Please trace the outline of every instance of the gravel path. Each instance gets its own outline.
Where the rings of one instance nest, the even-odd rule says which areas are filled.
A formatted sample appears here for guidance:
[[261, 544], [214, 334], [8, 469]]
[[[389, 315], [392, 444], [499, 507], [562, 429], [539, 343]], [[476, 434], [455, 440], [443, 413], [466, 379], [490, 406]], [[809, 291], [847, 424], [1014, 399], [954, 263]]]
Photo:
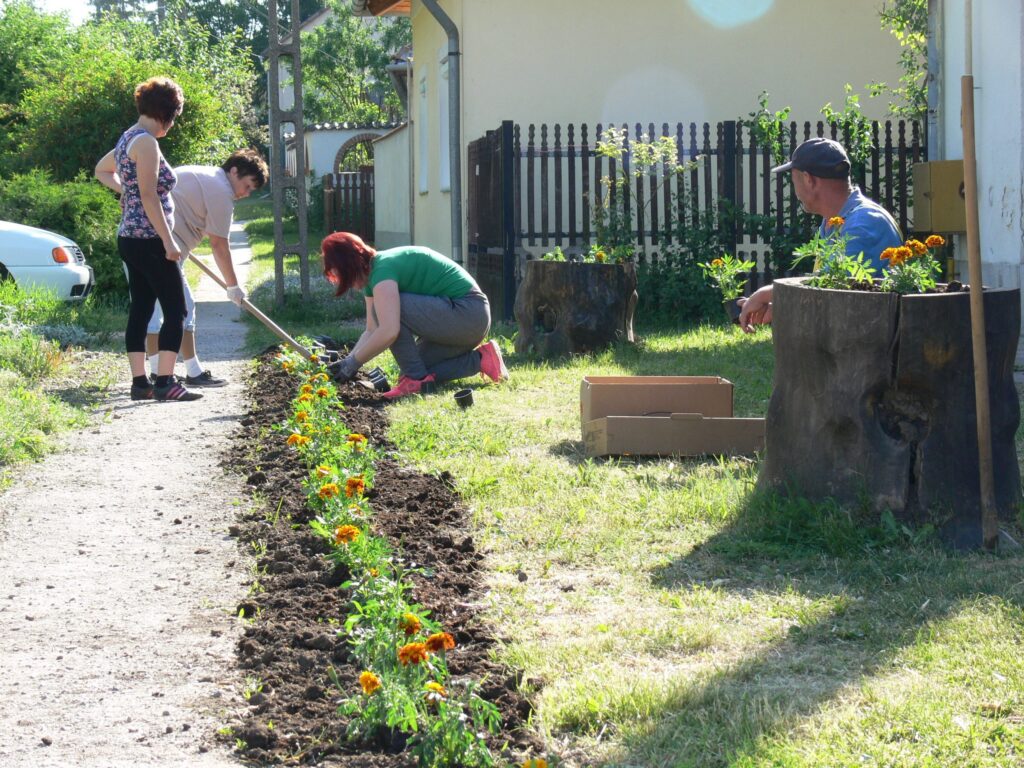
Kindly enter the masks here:
[[[127, 377], [100, 409], [94, 426], [69, 436], [67, 450], [25, 469], [12, 488], [0, 495], [0, 766], [7, 768], [62, 766], [195, 766], [199, 768], [239, 765], [214, 738], [239, 704], [240, 674], [234, 664], [234, 645], [241, 629], [233, 611], [246, 592], [247, 562], [226, 532], [245, 493], [240, 478], [224, 474], [218, 462], [244, 411], [243, 382], [248, 365], [239, 355], [245, 333], [238, 309], [224, 298], [223, 291], [205, 276], [197, 292], [199, 358], [230, 386], [204, 390], [204, 399], [191, 403], [130, 402]], [[243, 275], [251, 256], [240, 227], [231, 237]]]

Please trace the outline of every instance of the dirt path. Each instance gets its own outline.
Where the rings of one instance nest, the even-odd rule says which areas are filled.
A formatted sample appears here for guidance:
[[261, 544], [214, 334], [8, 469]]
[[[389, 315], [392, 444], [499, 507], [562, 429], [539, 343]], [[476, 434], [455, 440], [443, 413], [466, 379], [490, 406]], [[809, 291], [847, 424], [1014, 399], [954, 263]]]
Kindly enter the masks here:
[[[199, 289], [199, 353], [204, 365], [231, 382], [226, 388], [204, 390], [204, 399], [193, 403], [134, 403], [127, 398], [127, 378], [100, 410], [96, 425], [69, 437], [67, 450], [25, 470], [12, 488], [0, 495], [0, 764], [6, 768], [58, 766], [238, 766], [225, 746], [215, 742], [215, 734], [239, 705], [239, 673], [234, 665], [234, 645], [241, 629], [233, 611], [246, 591], [247, 565], [226, 530], [236, 514], [235, 501], [245, 497], [241, 479], [223, 474], [218, 461], [244, 410], [242, 382], [248, 367], [238, 354], [245, 331], [237, 309], [205, 275]], [[234, 249], [244, 271], [250, 252]], [[240, 229], [231, 238], [245, 244]]]

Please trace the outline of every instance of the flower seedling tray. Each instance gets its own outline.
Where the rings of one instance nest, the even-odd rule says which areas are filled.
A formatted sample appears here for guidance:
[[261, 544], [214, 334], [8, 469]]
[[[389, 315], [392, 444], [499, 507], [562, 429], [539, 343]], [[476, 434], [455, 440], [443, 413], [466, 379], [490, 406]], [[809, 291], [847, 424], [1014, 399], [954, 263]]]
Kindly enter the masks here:
[[683, 456], [751, 454], [763, 450], [765, 427], [764, 418], [733, 418], [733, 384], [722, 377], [690, 376], [619, 377], [587, 376], [581, 384], [581, 426], [587, 456], [624, 455], [679, 455]]

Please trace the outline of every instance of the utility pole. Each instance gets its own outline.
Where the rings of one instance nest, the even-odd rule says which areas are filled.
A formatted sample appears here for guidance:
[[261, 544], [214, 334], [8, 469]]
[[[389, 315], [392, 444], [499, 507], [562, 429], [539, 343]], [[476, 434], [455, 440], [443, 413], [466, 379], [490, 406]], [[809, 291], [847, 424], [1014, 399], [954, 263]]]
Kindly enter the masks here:
[[[268, 0], [269, 138], [275, 249], [275, 303], [279, 308], [284, 302], [284, 263], [286, 255], [295, 255], [299, 258], [301, 295], [305, 301], [311, 297], [309, 268], [305, 144], [304, 137], [300, 40], [301, 17], [299, 0], [291, 0], [291, 31], [289, 42], [282, 43], [279, 33], [279, 21], [277, 0]], [[294, 190], [298, 231], [296, 240], [286, 244], [283, 229], [287, 190]], [[292, 63], [293, 105], [289, 108], [282, 108], [280, 88], [281, 61], [290, 58]], [[286, 176], [285, 167], [286, 144], [283, 128], [288, 123], [292, 125], [296, 159], [294, 176]]]

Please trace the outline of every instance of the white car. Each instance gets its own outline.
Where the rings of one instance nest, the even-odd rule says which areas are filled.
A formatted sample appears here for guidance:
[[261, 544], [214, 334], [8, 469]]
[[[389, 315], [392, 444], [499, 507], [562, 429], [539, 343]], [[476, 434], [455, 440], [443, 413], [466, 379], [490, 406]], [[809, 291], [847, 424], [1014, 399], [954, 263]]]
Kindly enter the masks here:
[[86, 264], [82, 250], [70, 239], [49, 231], [6, 221], [0, 221], [0, 280], [11, 278], [21, 287], [36, 286], [53, 290], [60, 299], [76, 301], [84, 299], [90, 292], [94, 284], [93, 269]]

